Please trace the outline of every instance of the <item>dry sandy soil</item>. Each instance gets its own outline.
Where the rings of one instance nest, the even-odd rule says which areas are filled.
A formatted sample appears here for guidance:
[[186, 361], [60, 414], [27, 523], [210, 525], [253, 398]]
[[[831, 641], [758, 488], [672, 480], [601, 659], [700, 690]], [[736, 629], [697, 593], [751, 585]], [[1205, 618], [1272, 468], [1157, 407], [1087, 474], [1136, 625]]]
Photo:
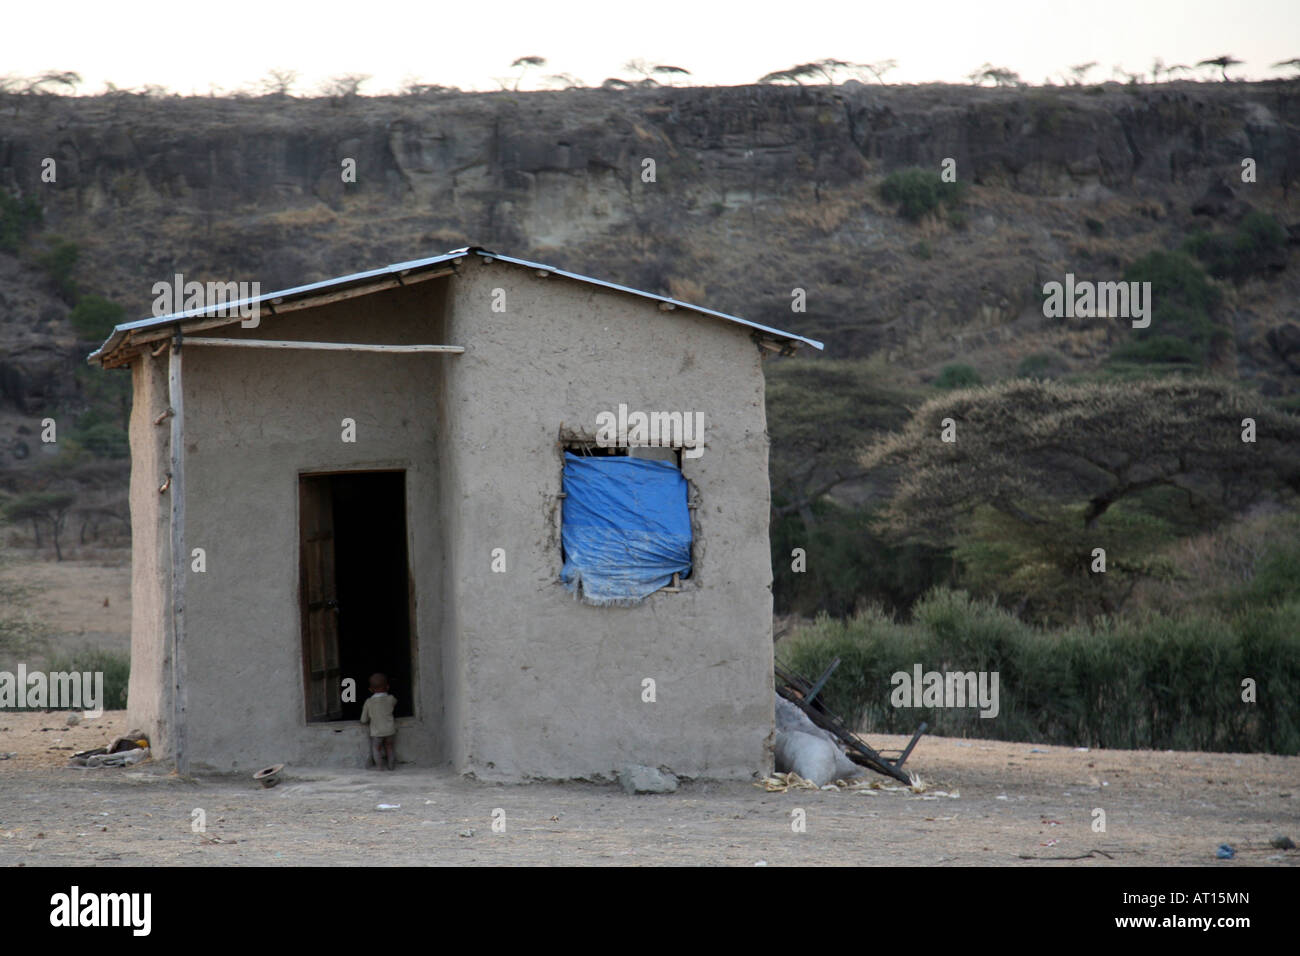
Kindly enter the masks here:
[[[40, 646], [21, 656], [30, 668], [43, 664], [48, 653], [72, 650], [83, 647], [129, 654], [131, 618], [129, 552], [109, 551], [100, 557], [60, 562], [32, 560], [24, 554], [9, 552], [0, 568], [0, 616], [24, 616], [39, 623], [47, 636]], [[0, 652], [0, 665], [9, 664], [4, 653]]]
[[54, 631], [74, 636], [84, 632], [110, 632], [127, 638], [127, 644], [121, 650], [128, 650], [131, 619], [129, 555], [124, 565], [120, 559], [53, 562], [26, 563], [6, 568], [5, 578], [32, 594], [27, 606], [38, 613], [42, 621]]
[[[617, 786], [575, 782], [493, 786], [440, 771], [400, 768], [396, 773], [328, 771], [289, 767], [282, 785], [264, 790], [246, 776], [203, 776], [184, 781], [156, 762], [123, 769], [66, 769], [69, 751], [101, 745], [126, 729], [124, 713], [112, 712], [69, 729], [60, 713], [10, 713], [0, 718], [0, 763], [0, 865], [187, 865], [516, 864], [637, 865], [754, 864], [1119, 866], [1138, 865], [1296, 866], [1300, 853], [1269, 848], [1269, 838], [1280, 831], [1300, 839], [1300, 757], [1136, 751], [1076, 751], [1071, 748], [925, 737], [908, 762], [929, 786], [958, 796], [892, 791], [798, 791], [771, 793], [750, 783], [687, 782], [676, 794], [627, 796]], [[1235, 861], [1215, 860], [1215, 847], [1226, 841], [1238, 850]], [[1092, 832], [1093, 808], [1106, 810], [1106, 833]], [[194, 810], [205, 811], [206, 833], [191, 830]], [[792, 831], [794, 810], [806, 812], [806, 833]], [[877, 747], [902, 747], [904, 738], [875, 736]], [[492, 831], [493, 811], [504, 810], [505, 832]]]
[[[263, 790], [247, 776], [203, 776], [184, 781], [153, 761], [132, 768], [83, 770], [65, 766], [74, 751], [100, 746], [128, 730], [122, 711], [69, 728], [64, 713], [0, 713], [0, 865], [101, 864], [121, 865], [572, 864], [902, 864], [1083, 866], [1154, 865], [1298, 865], [1300, 852], [1272, 850], [1267, 840], [1281, 831], [1300, 842], [1300, 757], [1136, 751], [1076, 751], [1068, 747], [924, 737], [908, 763], [931, 790], [769, 792], [751, 783], [687, 782], [677, 794], [627, 796], [616, 786], [581, 782], [494, 786], [441, 771], [400, 768], [396, 773], [329, 771], [290, 767], [281, 786]], [[50, 651], [86, 644], [129, 649], [129, 565], [111, 558], [101, 561], [11, 562], [0, 582], [22, 587], [22, 599], [0, 613], [29, 613], [48, 628]], [[1235, 861], [1217, 861], [1213, 851], [1225, 841], [1239, 850]], [[902, 748], [903, 737], [870, 736], [879, 749]], [[1092, 831], [1094, 807], [1106, 812], [1106, 832]], [[794, 810], [806, 812], [806, 833], [792, 831]], [[195, 809], [205, 811], [206, 833], [191, 829]], [[493, 810], [504, 810], [505, 832], [492, 831]]]

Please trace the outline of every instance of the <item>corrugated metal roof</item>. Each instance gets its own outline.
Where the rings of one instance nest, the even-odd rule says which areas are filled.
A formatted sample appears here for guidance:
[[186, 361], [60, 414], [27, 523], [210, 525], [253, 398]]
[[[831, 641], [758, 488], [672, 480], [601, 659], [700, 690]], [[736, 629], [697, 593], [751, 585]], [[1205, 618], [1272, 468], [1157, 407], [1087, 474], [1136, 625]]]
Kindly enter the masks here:
[[[498, 261], [548, 273], [652, 300], [745, 326], [776, 338], [808, 345], [819, 350], [825, 349], [822, 342], [756, 323], [742, 318], [641, 290], [560, 269], [549, 265], [503, 255], [478, 247], [466, 247], [438, 256], [399, 263], [368, 271], [334, 278], [233, 302], [223, 303], [221, 307], [231, 313], [243, 306], [300, 298], [328, 289], [334, 289], [376, 278], [401, 275], [422, 271], [475, 253], [490, 261]], [[219, 307], [215, 306], [173, 313], [159, 317], [152, 317], [117, 325], [104, 344], [87, 357], [92, 363], [114, 350], [131, 332], [173, 324], [183, 325], [187, 320], [205, 317], [215, 312]]]

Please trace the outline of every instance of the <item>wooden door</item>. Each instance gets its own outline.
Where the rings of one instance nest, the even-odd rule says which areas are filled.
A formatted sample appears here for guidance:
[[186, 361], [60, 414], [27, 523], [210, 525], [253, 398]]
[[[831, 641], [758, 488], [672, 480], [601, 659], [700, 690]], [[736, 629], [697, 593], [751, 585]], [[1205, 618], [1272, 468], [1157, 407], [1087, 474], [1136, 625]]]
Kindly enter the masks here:
[[338, 609], [335, 575], [335, 549], [332, 488], [328, 476], [300, 477], [299, 491], [300, 549], [300, 595], [303, 638], [303, 657], [307, 704], [307, 719], [312, 721], [338, 719], [342, 717], [341, 682], [339, 647]]

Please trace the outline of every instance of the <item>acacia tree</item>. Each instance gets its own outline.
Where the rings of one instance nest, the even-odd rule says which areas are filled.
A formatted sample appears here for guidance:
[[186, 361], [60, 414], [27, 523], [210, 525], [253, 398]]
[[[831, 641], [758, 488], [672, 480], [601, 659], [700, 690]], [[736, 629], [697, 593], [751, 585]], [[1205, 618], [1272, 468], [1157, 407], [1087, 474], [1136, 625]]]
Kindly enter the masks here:
[[[899, 482], [886, 514], [896, 531], [947, 542], [956, 523], [983, 505], [1030, 524], [1042, 524], [1051, 511], [1071, 502], [1081, 504], [1077, 519], [1090, 530], [1113, 505], [1156, 488], [1176, 489], [1191, 509], [1206, 507], [1238, 512], [1267, 494], [1293, 495], [1300, 491], [1300, 417], [1284, 413], [1254, 395], [1219, 380], [1168, 379], [1114, 384], [1071, 384], [1018, 380], [936, 397], [918, 408], [902, 430], [867, 448], [860, 459], [865, 469], [896, 471]], [[1253, 441], [1244, 441], [1245, 419], [1253, 420]]]
[[856, 447], [865, 437], [883, 436], [902, 427], [908, 419], [908, 407], [920, 394], [900, 388], [884, 380], [877, 364], [858, 360], [796, 359], [775, 364], [768, 371], [767, 397], [769, 434], [772, 440], [770, 464], [774, 517], [799, 515], [810, 528], [815, 522], [812, 506], [843, 485], [877, 477], [860, 464]]
[[36, 538], [36, 546], [40, 546], [40, 526], [43, 522], [50, 528], [57, 559], [63, 561], [60, 539], [69, 512], [76, 500], [76, 495], [69, 492], [35, 492], [20, 496], [5, 507], [6, 518], [15, 522], [30, 521]]
[[364, 74], [342, 74], [329, 79], [323, 87], [325, 94], [335, 99], [355, 99], [359, 94], [360, 88], [371, 76]]
[[260, 82], [261, 91], [268, 95], [286, 97], [299, 78], [299, 73], [293, 69], [276, 68], [268, 71]]
[[882, 85], [886, 85], [883, 78], [885, 74], [897, 68], [898, 64], [897, 60], [891, 58], [884, 60], [871, 63], [863, 63], [858, 65], [860, 69], [870, 74]]
[[1019, 74], [1007, 67], [998, 67], [986, 62], [980, 67], [968, 74], [967, 78], [975, 85], [983, 85], [985, 81], [992, 81], [996, 87], [1021, 87], [1026, 85], [1022, 80]]
[[568, 73], [559, 73], [547, 76], [544, 81], [548, 87], [553, 87], [566, 90], [583, 88], [584, 84], [580, 79]]
[[819, 60], [796, 65], [786, 69], [768, 73], [759, 79], [759, 83], [793, 82], [802, 86], [804, 79], [819, 79], [824, 83], [834, 85], [837, 74], [854, 71], [858, 65], [845, 61], [832, 58], [824, 58]]
[[76, 71], [51, 71], [29, 79], [25, 92], [30, 93], [50, 93], [50, 87], [60, 88], [70, 94], [82, 81], [82, 77]]
[[534, 55], [516, 58], [511, 64], [511, 68], [520, 70], [514, 81], [513, 90], [518, 91], [520, 85], [529, 68], [540, 68], [546, 65], [547, 61], [545, 57]]
[[691, 71], [681, 67], [665, 64], [659, 64], [652, 67], [652, 72], [656, 75], [666, 76], [670, 77], [669, 82], [670, 86], [673, 79], [679, 76], [691, 76]]
[[654, 69], [650, 63], [643, 58], [634, 58], [627, 61], [623, 66], [623, 71], [643, 77], [640, 82], [645, 83], [648, 81], [654, 84], [653, 75]]
[[420, 97], [428, 95], [458, 92], [457, 87], [431, 83], [425, 83], [414, 77], [404, 80], [402, 91], [403, 95], [414, 97]]
[[[939, 549], [891, 540], [877, 532], [872, 507], [881, 500], [882, 475], [867, 472], [856, 459], [859, 442], [903, 427], [910, 408], [926, 394], [921, 388], [901, 385], [880, 360], [778, 359], [769, 362], [766, 400], [771, 449], [770, 462], [772, 509], [770, 532], [777, 608], [810, 615], [823, 611], [838, 616], [851, 614], [858, 603], [877, 603], [902, 612], [935, 583], [947, 581], [953, 561]], [[796, 547], [809, 558], [806, 567], [796, 569], [791, 561]]]
[[1089, 61], [1069, 68], [1074, 80], [1074, 85], [1082, 85], [1088, 72], [1097, 67], [1097, 61]]
[[1210, 66], [1215, 66], [1220, 68], [1221, 72], [1221, 77], [1224, 82], [1228, 82], [1227, 70], [1229, 67], [1242, 64], [1244, 61], [1239, 60], [1229, 54], [1225, 54], [1215, 58], [1211, 58], [1200, 61], [1196, 64], [1197, 67]]
[[626, 88], [634, 86], [654, 87], [661, 84], [655, 77], [669, 76], [668, 85], [672, 86], [672, 80], [679, 76], [691, 76], [691, 70], [669, 64], [653, 64], [643, 58], [634, 58], [627, 61], [622, 67], [623, 71], [642, 77], [637, 81], [629, 81], [613, 78], [605, 80], [605, 88]]
[[1021, 617], [1054, 627], [1090, 618], [1099, 613], [1117, 614], [1143, 579], [1173, 577], [1173, 563], [1160, 552], [1176, 537], [1171, 523], [1141, 507], [1115, 506], [1095, 528], [1085, 528], [1078, 519], [1082, 505], [1069, 505], [1045, 512], [1037, 523], [1028, 523], [989, 507], [979, 507], [964, 524], [952, 552], [962, 568], [961, 584], [975, 593], [1004, 601]]

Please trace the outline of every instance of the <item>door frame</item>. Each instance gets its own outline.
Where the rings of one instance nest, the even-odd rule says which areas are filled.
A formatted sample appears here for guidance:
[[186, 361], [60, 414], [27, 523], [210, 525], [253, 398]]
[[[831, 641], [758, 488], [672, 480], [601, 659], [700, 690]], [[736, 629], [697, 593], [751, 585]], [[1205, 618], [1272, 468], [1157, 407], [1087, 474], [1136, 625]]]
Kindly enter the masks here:
[[[403, 477], [403, 513], [405, 532], [408, 614], [407, 648], [410, 656], [411, 692], [411, 717], [399, 719], [399, 723], [421, 718], [420, 668], [416, 586], [411, 562], [414, 551], [414, 530], [411, 520], [411, 477], [413, 469], [408, 461], [384, 461], [349, 467], [328, 466], [300, 468], [295, 473], [294, 493], [295, 513], [295, 550], [297, 567], [298, 589], [296, 604], [299, 621], [299, 651], [302, 664], [301, 705], [298, 709], [299, 718], [306, 727], [338, 728], [342, 725], [359, 725], [358, 721], [335, 720], [315, 720], [311, 719], [309, 694], [310, 672], [308, 622], [305, 607], [301, 495], [302, 479], [311, 478], [374, 473], [401, 473]], [[366, 688], [358, 687], [358, 693], [364, 693]]]

